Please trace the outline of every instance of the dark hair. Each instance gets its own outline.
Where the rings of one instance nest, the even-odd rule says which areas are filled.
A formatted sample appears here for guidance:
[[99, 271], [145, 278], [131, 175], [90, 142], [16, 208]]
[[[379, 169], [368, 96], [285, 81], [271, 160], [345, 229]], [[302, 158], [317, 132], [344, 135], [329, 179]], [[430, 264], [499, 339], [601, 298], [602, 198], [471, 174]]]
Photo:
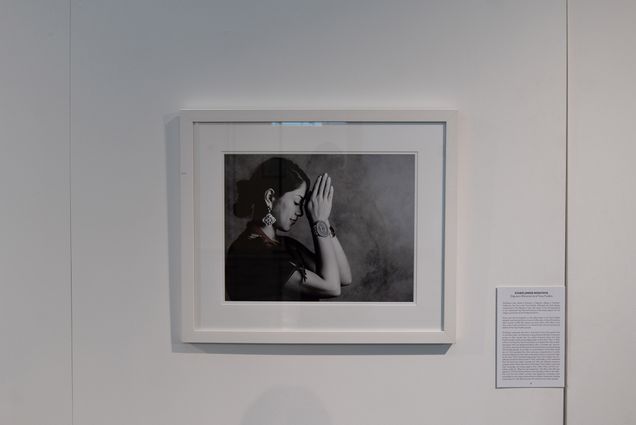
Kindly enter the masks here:
[[249, 180], [242, 180], [237, 183], [238, 195], [238, 199], [234, 206], [234, 214], [238, 217], [248, 217], [255, 213], [260, 213], [265, 211], [264, 199], [263, 197], [266, 190], [272, 188], [275, 192], [276, 196], [279, 197], [288, 192], [295, 190], [300, 187], [304, 181], [308, 189], [310, 185], [310, 181], [307, 175], [297, 164], [290, 160], [278, 157], [273, 157], [258, 165]]

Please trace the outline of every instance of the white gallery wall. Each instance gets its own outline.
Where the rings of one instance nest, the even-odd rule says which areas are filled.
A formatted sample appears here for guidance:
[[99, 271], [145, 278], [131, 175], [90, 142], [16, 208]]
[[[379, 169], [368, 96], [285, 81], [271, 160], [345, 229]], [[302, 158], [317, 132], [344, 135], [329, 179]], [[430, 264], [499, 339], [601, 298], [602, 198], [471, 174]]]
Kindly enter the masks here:
[[569, 313], [568, 382], [567, 398], [568, 424], [598, 424], [629, 425], [636, 423], [635, 389], [636, 375], [636, 269], [634, 265], [636, 257], [636, 164], [636, 134], [632, 128], [636, 114], [636, 34], [636, 2], [625, 0], [602, 2], [576, 0], [571, 2], [569, 20], [570, 33], [569, 66], [570, 104], [569, 111], [569, 183], [568, 262]]
[[0, 4], [0, 424], [69, 424], [71, 419], [72, 374], [71, 351], [71, 330], [69, 138], [69, 5], [65, 0], [41, 1], [3, 0]]
[[[494, 364], [495, 286], [506, 285], [562, 285], [565, 277], [566, 109], [566, 11], [565, 2], [369, 1], [250, 0], [228, 1], [72, 0], [68, 2], [4, 0], [0, 23], [0, 114], [2, 193], [0, 296], [0, 424], [387, 424], [563, 424], [563, 389], [496, 390]], [[178, 113], [179, 108], [274, 108], [450, 108], [459, 110], [459, 182], [457, 343], [449, 347], [182, 345], [177, 334], [178, 270], [175, 246], [178, 185]], [[617, 371], [635, 347], [624, 342], [621, 360], [590, 377], [590, 364], [610, 357], [610, 348], [634, 331], [628, 303], [605, 294], [605, 308], [619, 313], [594, 320], [585, 313], [593, 304], [608, 258], [624, 268], [614, 269], [613, 290], [622, 296], [633, 294], [626, 265], [632, 257], [626, 239], [606, 240], [597, 225], [600, 219], [612, 235], [635, 230], [627, 220], [634, 210], [634, 197], [611, 198], [617, 182], [634, 181], [626, 159], [630, 151], [628, 128], [614, 124], [611, 149], [598, 149], [607, 128], [591, 119], [597, 113], [587, 105], [609, 101], [588, 76], [608, 72], [618, 93], [628, 74], [615, 74], [608, 63], [625, 64], [601, 48], [593, 2], [570, 1], [570, 64], [571, 92], [569, 237], [570, 321], [568, 416], [575, 424], [595, 424], [612, 409], [617, 424], [631, 423], [628, 388]], [[636, 34], [620, 12], [634, 7], [616, 1], [601, 24], [626, 47]], [[593, 200], [602, 194], [610, 204], [623, 200], [621, 211], [608, 218]], [[607, 382], [617, 389], [616, 397], [597, 388]], [[607, 68], [594, 69], [597, 57], [605, 58]], [[605, 408], [594, 410], [594, 398], [603, 398]], [[598, 49], [576, 48], [577, 39]]]
[[[74, 416], [76, 424], [302, 424], [473, 423], [561, 424], [563, 390], [503, 391], [494, 390], [494, 287], [501, 284], [562, 284], [564, 269], [565, 85], [565, 8], [551, 1], [531, 3], [517, 1], [498, 6], [461, 2], [309, 1], [288, 0], [260, 1], [84, 1], [73, 3], [71, 40], [72, 110], [72, 145]], [[444, 354], [438, 347], [186, 346], [178, 343], [174, 322], [177, 273], [170, 244], [178, 170], [176, 130], [172, 120], [179, 108], [276, 107], [348, 108], [353, 107], [438, 107], [459, 109], [460, 166], [458, 320], [458, 342]]]

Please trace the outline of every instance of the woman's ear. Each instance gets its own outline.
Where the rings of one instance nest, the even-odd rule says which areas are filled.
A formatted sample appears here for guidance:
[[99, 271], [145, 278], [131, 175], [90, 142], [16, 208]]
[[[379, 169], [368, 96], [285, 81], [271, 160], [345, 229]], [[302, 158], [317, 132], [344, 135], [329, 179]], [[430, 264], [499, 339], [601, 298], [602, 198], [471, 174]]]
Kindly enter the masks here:
[[268, 188], [264, 193], [264, 197], [265, 205], [269, 208], [271, 209], [275, 200], [275, 192], [273, 188]]

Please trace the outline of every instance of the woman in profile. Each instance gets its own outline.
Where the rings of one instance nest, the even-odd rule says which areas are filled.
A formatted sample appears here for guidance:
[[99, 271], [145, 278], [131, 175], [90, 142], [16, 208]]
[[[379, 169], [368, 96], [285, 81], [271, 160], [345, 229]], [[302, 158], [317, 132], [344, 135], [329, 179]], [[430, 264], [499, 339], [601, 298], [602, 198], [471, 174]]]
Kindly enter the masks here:
[[[310, 180], [304, 171], [295, 163], [287, 159], [275, 157], [267, 160], [256, 167], [250, 179], [238, 182], [238, 199], [234, 207], [234, 214], [238, 217], [250, 217], [247, 227], [231, 245], [226, 256], [226, 299], [234, 301], [317, 301], [321, 298], [336, 297], [341, 294], [341, 285], [348, 285], [351, 281], [351, 271], [345, 254], [329, 221], [334, 193], [331, 179], [326, 173], [319, 176], [309, 192]], [[288, 231], [306, 211], [313, 238], [315, 253], [293, 238], [280, 234]]]

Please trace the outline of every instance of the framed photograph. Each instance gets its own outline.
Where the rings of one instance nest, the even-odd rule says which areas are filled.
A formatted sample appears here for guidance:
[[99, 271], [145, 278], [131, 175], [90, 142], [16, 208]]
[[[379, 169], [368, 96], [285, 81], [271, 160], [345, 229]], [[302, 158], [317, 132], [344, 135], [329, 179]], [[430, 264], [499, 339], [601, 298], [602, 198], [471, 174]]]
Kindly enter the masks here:
[[182, 341], [200, 343], [305, 343], [398, 344], [453, 343], [455, 334], [456, 175], [455, 111], [417, 110], [183, 110], [180, 117], [181, 139], [181, 201]]

